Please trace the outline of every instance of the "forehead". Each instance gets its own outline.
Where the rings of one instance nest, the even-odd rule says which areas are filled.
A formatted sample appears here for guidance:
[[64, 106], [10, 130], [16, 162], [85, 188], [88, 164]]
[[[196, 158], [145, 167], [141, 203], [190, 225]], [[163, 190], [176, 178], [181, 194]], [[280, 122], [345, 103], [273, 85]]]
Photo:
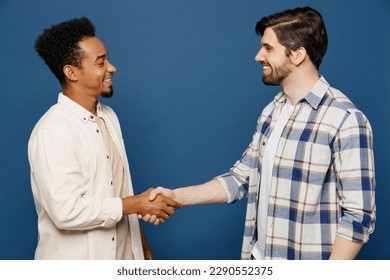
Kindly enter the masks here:
[[101, 40], [95, 37], [89, 37], [79, 42], [79, 46], [84, 52], [84, 58], [96, 59], [98, 57], [106, 54], [107, 52], [105, 47]]
[[272, 28], [268, 27], [269, 28], [266, 28], [263, 35], [261, 39], [261, 44], [264, 45], [266, 44], [275, 47], [282, 46], [279, 42], [276, 34]]

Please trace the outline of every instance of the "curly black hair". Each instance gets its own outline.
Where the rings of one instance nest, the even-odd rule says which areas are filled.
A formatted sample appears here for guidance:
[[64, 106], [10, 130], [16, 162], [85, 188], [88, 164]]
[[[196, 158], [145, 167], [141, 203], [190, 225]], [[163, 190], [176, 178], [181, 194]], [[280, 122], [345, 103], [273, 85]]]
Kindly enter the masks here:
[[79, 42], [86, 38], [95, 37], [95, 28], [89, 19], [85, 17], [82, 17], [62, 22], [47, 29], [44, 29], [43, 33], [38, 37], [34, 45], [35, 49], [62, 85], [64, 85], [66, 80], [63, 71], [63, 67], [66, 65], [71, 65], [79, 67], [84, 54], [82, 49], [78, 45]]

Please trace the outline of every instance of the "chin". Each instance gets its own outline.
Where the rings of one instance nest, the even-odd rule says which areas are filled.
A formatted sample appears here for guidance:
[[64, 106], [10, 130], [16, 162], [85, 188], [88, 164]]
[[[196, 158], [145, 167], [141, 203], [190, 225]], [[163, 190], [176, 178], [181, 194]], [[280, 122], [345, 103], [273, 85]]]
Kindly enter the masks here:
[[278, 83], [272, 80], [264, 79], [263, 78], [263, 83], [268, 86], [278, 86], [281, 84], [279, 83]]
[[110, 98], [112, 97], [114, 92], [112, 88], [111, 87], [110, 91], [105, 91], [101, 93], [101, 96], [105, 98]]
[[264, 84], [266, 85], [275, 86], [280, 86], [283, 81], [286, 78], [284, 77], [264, 77], [263, 75], [263, 80], [262, 78]]

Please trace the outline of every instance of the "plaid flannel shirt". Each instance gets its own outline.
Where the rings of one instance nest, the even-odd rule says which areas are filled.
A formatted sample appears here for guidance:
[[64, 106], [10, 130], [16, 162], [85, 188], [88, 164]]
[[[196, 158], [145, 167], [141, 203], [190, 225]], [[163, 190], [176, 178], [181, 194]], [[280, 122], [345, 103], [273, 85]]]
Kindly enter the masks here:
[[[329, 259], [336, 235], [354, 242], [367, 242], [370, 233], [374, 230], [375, 216], [375, 183], [372, 129], [365, 115], [355, 107], [345, 95], [330, 86], [322, 76], [310, 92], [296, 104], [294, 111], [284, 129], [278, 145], [273, 169], [272, 182], [269, 199], [265, 255], [265, 259]], [[257, 239], [256, 223], [257, 218], [258, 200], [263, 155], [265, 146], [281, 111], [282, 105], [286, 100], [285, 94], [281, 91], [270, 104], [266, 106], [258, 120], [256, 131], [248, 148], [227, 174], [216, 177], [227, 193], [229, 203], [248, 197], [248, 200], [241, 259], [249, 259], [252, 247]]]

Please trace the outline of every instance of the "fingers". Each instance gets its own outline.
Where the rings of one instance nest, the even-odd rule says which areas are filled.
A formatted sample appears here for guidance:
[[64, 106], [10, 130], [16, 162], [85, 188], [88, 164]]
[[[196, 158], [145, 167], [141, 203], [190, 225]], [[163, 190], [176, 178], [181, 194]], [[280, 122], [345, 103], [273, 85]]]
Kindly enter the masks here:
[[151, 216], [150, 214], [146, 214], [143, 218], [144, 221], [146, 222], [150, 222]]
[[164, 215], [164, 218], [159, 218], [155, 215], [145, 214], [147, 215], [143, 216], [140, 214], [137, 215], [140, 220], [141, 218], [144, 222], [148, 222], [151, 223], [155, 225], [158, 225], [164, 223], [164, 221], [170, 218], [170, 216], [174, 214], [175, 212], [174, 208], [168, 208], [166, 214], [168, 215]]
[[163, 213], [156, 218], [163, 219], [164, 221], [169, 219], [170, 216], [166, 213], [165, 212]]
[[164, 223], [164, 219], [160, 218], [158, 218], [154, 215], [150, 215], [148, 214], [143, 217], [142, 215], [138, 214], [138, 218], [144, 220], [146, 222], [153, 223], [151, 224], [158, 225]]
[[166, 196], [166, 200], [165, 200], [167, 205], [175, 208], [180, 208], [181, 206], [178, 202], [174, 200], [167, 197]]
[[158, 225], [164, 223], [164, 219], [160, 218], [157, 218], [157, 217], [153, 215], [150, 220], [150, 222], [154, 224], [154, 225]]
[[170, 216], [174, 215], [175, 213], [175, 208], [171, 207], [167, 207], [165, 211], [165, 213], [169, 215]]
[[157, 217], [154, 215], [152, 215], [149, 220], [150, 223], [154, 224], [156, 221], [157, 220], [158, 221]]
[[181, 205], [176, 201], [172, 199], [171, 198], [164, 195], [158, 195], [156, 199], [155, 200], [156, 202], [160, 201], [168, 207], [180, 208]]

